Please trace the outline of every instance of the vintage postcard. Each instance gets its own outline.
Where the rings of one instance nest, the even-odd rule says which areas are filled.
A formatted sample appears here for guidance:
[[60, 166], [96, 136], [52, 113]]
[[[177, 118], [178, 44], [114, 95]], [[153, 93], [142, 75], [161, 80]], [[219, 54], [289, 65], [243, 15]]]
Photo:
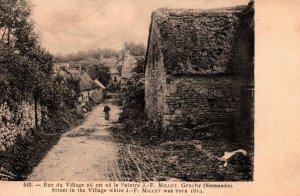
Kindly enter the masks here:
[[[293, 183], [280, 190], [274, 188], [280, 181], [268, 178], [273, 188], [263, 190], [263, 168], [282, 164], [274, 160], [274, 165], [264, 162], [269, 154], [276, 157], [275, 152], [281, 150], [273, 145], [265, 147], [261, 141], [268, 143], [268, 132], [271, 122], [265, 115], [276, 118], [276, 111], [266, 114], [268, 104], [273, 102], [265, 100], [272, 92], [267, 85], [271, 76], [276, 76], [267, 61], [281, 55], [270, 45], [275, 36], [269, 37], [265, 34], [276, 30], [268, 21], [274, 22], [271, 15], [280, 11], [280, 2], [258, 2], [251, 0], [94, 0], [2, 0], [0, 6], [0, 177], [0, 195], [103, 195], [138, 195], [142, 194], [161, 195], [278, 195], [284, 192], [288, 195], [298, 195]], [[290, 18], [296, 9], [285, 3]], [[295, 25], [290, 19], [278, 30], [284, 30], [285, 25]], [[289, 98], [295, 107], [300, 106], [297, 101]], [[293, 79], [293, 74], [284, 76]], [[272, 58], [267, 51], [273, 51]], [[295, 31], [299, 33], [299, 24]], [[288, 169], [295, 168], [293, 164]], [[266, 169], [268, 173], [274, 170]]]

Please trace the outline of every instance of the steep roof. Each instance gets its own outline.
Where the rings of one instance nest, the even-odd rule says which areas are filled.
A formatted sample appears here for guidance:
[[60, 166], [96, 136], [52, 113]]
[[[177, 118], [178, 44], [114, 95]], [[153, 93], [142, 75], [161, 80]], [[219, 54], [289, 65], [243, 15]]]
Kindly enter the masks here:
[[120, 74], [120, 72], [114, 67], [110, 67], [110, 73], [113, 74]]
[[[66, 69], [57, 70], [54, 74], [58, 76], [61, 76], [65, 78], [73, 78], [80, 81], [79, 82], [80, 91], [83, 91], [90, 90], [98, 87], [99, 85], [97, 82], [94, 82], [87, 72], [74, 68], [64, 68]], [[101, 83], [100, 86], [100, 87], [105, 89], [105, 88]]]
[[70, 66], [70, 64], [68, 63], [54, 63], [53, 66], [54, 70], [58, 70], [64, 68], [69, 68]]
[[81, 75], [81, 71], [79, 69], [73, 68], [68, 68], [70, 69], [65, 69], [66, 72], [71, 76], [75, 78], [79, 78]]
[[[238, 6], [234, 7], [209, 10], [175, 9], [157, 9], [152, 15], [152, 19], [149, 36], [149, 40], [147, 54], [153, 49], [149, 47], [155, 47], [161, 52], [166, 69], [170, 72], [175, 73], [223, 73], [230, 72], [230, 66], [232, 58], [232, 51], [234, 46], [237, 31], [238, 31], [243, 17], [248, 8], [247, 6]], [[147, 62], [152, 60], [147, 57]]]
[[79, 79], [80, 79], [80, 84], [79, 84], [81, 92], [82, 91], [84, 91], [93, 89], [97, 87], [93, 80], [92, 79], [86, 72], [82, 72], [82, 73]]
[[131, 77], [132, 75], [132, 71], [136, 64], [136, 58], [133, 56], [127, 53], [128, 54], [125, 54], [123, 65], [122, 69], [121, 78], [127, 79]]
[[68, 77], [69, 75], [66, 71], [62, 70], [58, 70], [57, 72], [57, 76], [58, 75], [62, 77]]

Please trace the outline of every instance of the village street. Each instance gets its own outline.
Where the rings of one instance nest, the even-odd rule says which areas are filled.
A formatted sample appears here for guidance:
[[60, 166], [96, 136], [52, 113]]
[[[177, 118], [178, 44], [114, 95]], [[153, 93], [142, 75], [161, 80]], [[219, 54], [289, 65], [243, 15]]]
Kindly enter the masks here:
[[[253, 181], [254, 165], [254, 138], [255, 102], [254, 61], [255, 35], [254, 4], [253, 0], [240, 0], [245, 2], [203, 6], [204, 2], [180, 3], [159, 1], [155, 3], [151, 1], [125, 0], [122, 5], [113, 1], [92, 1], [86, 4], [81, 1], [64, 0], [64, 5], [50, 2], [43, 4], [36, 0], [4, 0], [0, 5], [0, 27], [0, 180], [57, 181], [118, 181], [141, 182], [182, 181], [190, 182], [207, 181]], [[110, 107], [110, 119], [106, 120], [104, 110], [108, 112], [106, 104]], [[124, 5], [129, 12], [123, 12]], [[152, 194], [155, 190], [144, 191]], [[123, 28], [124, 24], [131, 28]]]
[[65, 133], [54, 147], [50, 150], [42, 161], [34, 168], [33, 172], [29, 175], [27, 180], [34, 181], [42, 180], [46, 181], [61, 180], [91, 181], [96, 180], [100, 181], [105, 180], [118, 180], [119, 171], [117, 165], [118, 149], [118, 145], [114, 142], [113, 137], [108, 130], [112, 125], [112, 123], [118, 120], [120, 110], [118, 106], [108, 103], [111, 109], [110, 120], [104, 120], [104, 111], [103, 113], [104, 104], [98, 105], [94, 110], [87, 114], [88, 116], [83, 124]]

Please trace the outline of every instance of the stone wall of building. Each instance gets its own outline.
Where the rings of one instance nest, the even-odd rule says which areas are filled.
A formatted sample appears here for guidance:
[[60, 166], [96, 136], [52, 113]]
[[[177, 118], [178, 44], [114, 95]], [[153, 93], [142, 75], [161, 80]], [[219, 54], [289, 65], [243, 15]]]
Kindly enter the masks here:
[[228, 129], [233, 128], [235, 129], [240, 119], [241, 107], [243, 101], [241, 97], [242, 87], [246, 85], [242, 79], [236, 76], [212, 76], [190, 77], [179, 77], [168, 75], [167, 78], [167, 83], [165, 91], [164, 117], [163, 122], [164, 127], [172, 126], [185, 127], [193, 127], [205, 124], [210, 126], [228, 128]]
[[[166, 72], [163, 60], [160, 49], [159, 30], [157, 23], [151, 23], [148, 43], [147, 58], [146, 60], [147, 64], [145, 72], [145, 96], [146, 102], [145, 109], [148, 117], [159, 124], [162, 122], [164, 113], [163, 109], [165, 100], [164, 92], [166, 88]], [[152, 21], [156, 21], [156, 16], [154, 13], [152, 16]]]
[[23, 102], [20, 104], [13, 106], [14, 107], [8, 105], [7, 102], [3, 102], [0, 106], [0, 151], [4, 151], [14, 144], [16, 139], [18, 135], [23, 136], [23, 137], [28, 134], [31, 134], [31, 130], [36, 128], [36, 126], [41, 126], [42, 116], [42, 111], [40, 104], [35, 105], [34, 103], [27, 102]]

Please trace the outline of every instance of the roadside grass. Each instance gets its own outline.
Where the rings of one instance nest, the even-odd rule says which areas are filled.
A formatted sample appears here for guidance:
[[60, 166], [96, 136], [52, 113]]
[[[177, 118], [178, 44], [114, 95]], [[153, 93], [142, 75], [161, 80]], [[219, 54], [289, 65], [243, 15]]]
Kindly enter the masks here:
[[[129, 131], [124, 125], [115, 126], [112, 131], [119, 142], [123, 143], [120, 152], [119, 168], [121, 169], [123, 177], [125, 181], [249, 181], [253, 180], [253, 143], [247, 143], [243, 142], [231, 141], [221, 137], [186, 139], [176, 137], [172, 139], [169, 137], [164, 137], [164, 133], [160, 133], [144, 127], [148, 124], [145, 122], [135, 126], [134, 132]], [[222, 162], [216, 158], [221, 157], [225, 151], [233, 151], [241, 148], [248, 152], [248, 156], [244, 159], [237, 158], [236, 160], [231, 161], [227, 167], [224, 167]], [[139, 129], [147, 132], [137, 132], [138, 128]]]

